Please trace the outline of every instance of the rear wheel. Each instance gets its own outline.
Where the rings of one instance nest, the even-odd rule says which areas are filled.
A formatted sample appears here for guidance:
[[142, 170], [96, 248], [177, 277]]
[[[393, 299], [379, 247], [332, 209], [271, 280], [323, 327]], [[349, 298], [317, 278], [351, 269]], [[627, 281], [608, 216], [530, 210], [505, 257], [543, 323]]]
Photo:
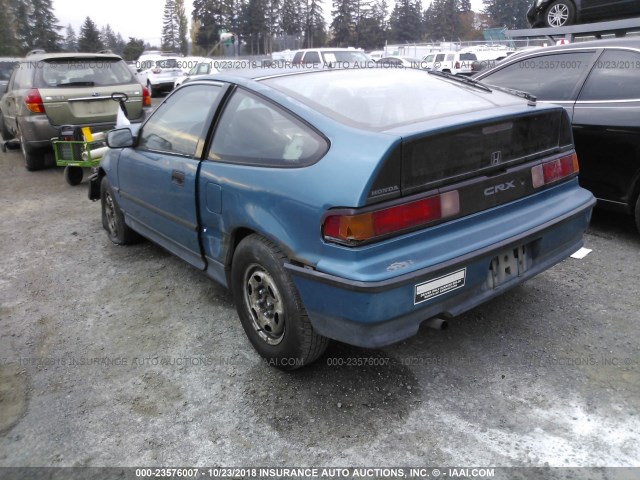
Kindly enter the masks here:
[[13, 136], [9, 131], [5, 123], [4, 118], [0, 112], [0, 133], [2, 137], [3, 141], [7, 141], [14, 137]]
[[557, 0], [550, 5], [547, 9], [544, 16], [546, 26], [555, 28], [570, 25], [575, 22], [575, 8], [573, 4], [570, 0]]
[[329, 340], [315, 332], [291, 278], [283, 267], [286, 257], [275, 245], [259, 235], [250, 235], [241, 242], [234, 254], [232, 266], [231, 284], [236, 307], [243, 327], [249, 339], [256, 350], [269, 364], [284, 370], [292, 370], [311, 363], [321, 356], [327, 347]]
[[116, 244], [132, 244], [138, 242], [141, 238], [138, 234], [125, 224], [124, 216], [113, 194], [113, 191], [106, 176], [101, 180], [101, 197], [102, 219], [103, 226], [107, 232], [111, 241]]
[[154, 89], [154, 88], [148, 80], [147, 83], [147, 88], [151, 97], [156, 97], [158, 93], [156, 89]]
[[22, 152], [25, 160], [25, 165], [28, 171], [34, 171], [42, 169], [45, 167], [45, 160], [44, 151], [39, 149], [35, 149], [29, 146], [22, 133], [23, 132], [19, 132], [18, 136], [20, 143]]

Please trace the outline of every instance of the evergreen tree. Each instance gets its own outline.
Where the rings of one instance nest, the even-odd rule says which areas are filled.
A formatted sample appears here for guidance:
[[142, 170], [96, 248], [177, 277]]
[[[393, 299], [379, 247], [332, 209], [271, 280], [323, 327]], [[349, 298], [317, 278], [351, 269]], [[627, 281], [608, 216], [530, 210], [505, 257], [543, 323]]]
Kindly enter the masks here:
[[137, 60], [145, 49], [145, 44], [142, 39], [138, 39], [134, 37], [129, 37], [129, 41], [125, 46], [122, 53], [123, 57], [126, 61], [133, 61]]
[[76, 34], [74, 30], [70, 24], [66, 28], [66, 34], [65, 39], [63, 45], [63, 50], [67, 52], [78, 52], [78, 42]]
[[60, 51], [63, 38], [58, 32], [61, 28], [57, 23], [57, 19], [53, 12], [53, 0], [31, 0], [33, 10], [33, 15], [31, 19], [31, 33], [32, 39], [30, 48], [41, 48], [48, 52], [55, 52]]
[[430, 6], [430, 24], [431, 30], [427, 32], [427, 36], [436, 40], [458, 40], [462, 29], [457, 0], [433, 0]]
[[357, 36], [357, 42], [356, 46], [369, 50], [380, 48], [385, 44], [387, 29], [387, 24], [386, 20], [387, 14], [387, 5], [385, 0], [373, 0], [373, 3], [365, 4], [361, 10], [356, 28]]
[[505, 26], [511, 29], [524, 28], [528, 28], [526, 14], [531, 2], [528, 0], [484, 0], [484, 13], [488, 15], [495, 26]]
[[185, 11], [184, 0], [175, 0], [175, 5], [176, 15], [178, 26], [178, 34], [179, 50], [183, 55], [187, 55], [188, 51], [188, 40], [187, 36], [188, 32], [188, 20]]
[[20, 52], [20, 48], [17, 39], [16, 24], [12, 6], [10, 0], [0, 0], [0, 11], [5, 12], [0, 19], [0, 56], [17, 56]]
[[100, 30], [100, 39], [105, 49], [108, 49], [115, 53], [117, 51], [118, 47], [117, 39], [116, 35], [113, 31], [109, 24], [108, 24]]
[[398, 0], [396, 3], [392, 12], [389, 24], [389, 35], [391, 40], [400, 43], [414, 43], [420, 40], [422, 33], [422, 8], [419, 0]]
[[331, 29], [333, 33], [333, 44], [338, 47], [347, 47], [352, 44], [355, 34], [356, 13], [354, 7], [356, 3], [352, 0], [334, 0], [333, 3], [334, 10], [332, 11], [333, 19], [331, 25]]
[[30, 20], [32, 17], [33, 8], [29, 0], [11, 0], [13, 8], [13, 12], [15, 21], [15, 28], [18, 50], [25, 53], [30, 49], [33, 42], [32, 35], [32, 30]]
[[283, 43], [281, 46], [282, 49], [295, 49], [299, 47], [299, 41], [303, 28], [303, 24], [301, 10], [301, 4], [299, 0], [282, 0], [280, 10], [279, 28], [283, 36]]
[[176, 51], [179, 46], [179, 26], [176, 11], [175, 0], [166, 0], [164, 9], [162, 33], [161, 37], [162, 49], [167, 50]]
[[196, 38], [196, 43], [208, 53], [212, 48], [218, 44], [221, 29], [231, 30], [232, 26], [237, 26], [236, 18], [233, 12], [229, 10], [231, 4], [223, 0], [194, 0], [193, 5], [193, 20], [198, 22], [199, 26]]
[[85, 21], [81, 27], [78, 42], [78, 48], [80, 52], [96, 52], [105, 48], [101, 40], [99, 31], [95, 23], [92, 21], [90, 17], [86, 17]]
[[323, 9], [319, 0], [303, 0], [304, 2], [302, 8], [305, 21], [304, 24], [304, 39], [303, 44], [304, 48], [309, 48], [320, 47], [326, 43], [326, 24], [324, 17]]
[[266, 6], [264, 0], [250, 0], [241, 7], [240, 24], [239, 32], [248, 40], [251, 55], [264, 53], [264, 51], [261, 52], [261, 41], [267, 29], [266, 20]]

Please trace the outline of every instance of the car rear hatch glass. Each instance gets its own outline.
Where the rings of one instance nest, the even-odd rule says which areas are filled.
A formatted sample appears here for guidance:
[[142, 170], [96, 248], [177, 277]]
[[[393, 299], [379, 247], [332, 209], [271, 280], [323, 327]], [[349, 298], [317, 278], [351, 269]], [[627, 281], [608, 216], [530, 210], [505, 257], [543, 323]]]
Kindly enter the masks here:
[[155, 62], [155, 66], [152, 72], [154, 76], [154, 80], [157, 82], [173, 82], [174, 79], [184, 74], [183, 72], [179, 65], [180, 65], [178, 59], [172, 58], [167, 58], [165, 59], [158, 60]]
[[120, 59], [84, 57], [80, 59], [70, 57], [39, 62], [35, 77], [35, 85], [38, 89], [44, 105], [45, 111], [52, 125], [104, 123], [115, 122], [118, 103], [110, 98], [113, 92], [122, 92], [128, 95], [127, 109], [130, 119], [140, 118], [142, 108], [142, 86], [138, 84], [126, 64]]

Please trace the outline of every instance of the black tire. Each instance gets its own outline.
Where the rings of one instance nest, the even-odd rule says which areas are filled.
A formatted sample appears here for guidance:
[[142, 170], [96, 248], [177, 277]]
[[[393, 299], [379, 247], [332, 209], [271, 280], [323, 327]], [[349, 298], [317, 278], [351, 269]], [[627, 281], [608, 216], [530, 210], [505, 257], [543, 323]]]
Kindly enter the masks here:
[[121, 245], [132, 244], [139, 242], [141, 238], [138, 234], [125, 224], [124, 217], [115, 197], [106, 175], [101, 182], [101, 197], [102, 223], [110, 239], [113, 243]]
[[45, 160], [44, 151], [40, 149], [35, 149], [29, 146], [27, 142], [20, 131], [18, 133], [18, 137], [25, 162], [26, 169], [29, 171], [35, 171], [43, 169], [45, 166]]
[[158, 94], [157, 90], [153, 88], [153, 87], [148, 80], [147, 84], [147, 88], [151, 97], [154, 98], [158, 96]]
[[4, 118], [0, 112], [0, 134], [5, 142], [13, 138], [13, 136], [9, 131], [4, 121]]
[[243, 239], [234, 252], [231, 275], [231, 285], [237, 311], [246, 334], [257, 352], [271, 365], [283, 370], [293, 370], [309, 364], [318, 359], [325, 351], [329, 342], [328, 338], [318, 335], [314, 330], [291, 278], [283, 267], [286, 257], [278, 247], [261, 236], [253, 234]]
[[64, 176], [67, 183], [71, 186], [75, 186], [81, 183], [83, 176], [83, 169], [80, 167], [66, 166], [64, 170]]
[[635, 207], [634, 214], [635, 212], [635, 221], [638, 232], [640, 233], [640, 195], [639, 195], [636, 202]]
[[545, 26], [554, 28], [567, 26], [575, 23], [575, 7], [571, 0], [555, 0], [546, 10], [544, 16], [544, 22]]

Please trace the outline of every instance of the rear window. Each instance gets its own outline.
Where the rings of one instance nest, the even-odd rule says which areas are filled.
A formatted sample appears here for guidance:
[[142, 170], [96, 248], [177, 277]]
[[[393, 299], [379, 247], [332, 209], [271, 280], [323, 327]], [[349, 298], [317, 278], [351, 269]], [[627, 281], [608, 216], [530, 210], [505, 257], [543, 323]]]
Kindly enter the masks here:
[[496, 92], [488, 93], [460, 86], [449, 81], [435, 78], [426, 72], [414, 69], [350, 69], [352, 70], [329, 71], [305, 74], [302, 80], [299, 75], [280, 76], [262, 80], [268, 85], [307, 104], [312, 108], [344, 124], [371, 130], [384, 130], [396, 126], [491, 107], [485, 96], [490, 95], [493, 102], [500, 102]]
[[179, 60], [172, 58], [168, 58], [170, 59], [164, 59], [156, 61], [155, 63], [158, 68], [166, 69], [173, 68], [179, 68], [178, 61]]
[[34, 65], [26, 64], [31, 68], [36, 68], [35, 83], [36, 88], [76, 87], [107, 86], [129, 84], [136, 82], [130, 70], [122, 60], [105, 58], [83, 59], [66, 58], [57, 60], [45, 60]]

